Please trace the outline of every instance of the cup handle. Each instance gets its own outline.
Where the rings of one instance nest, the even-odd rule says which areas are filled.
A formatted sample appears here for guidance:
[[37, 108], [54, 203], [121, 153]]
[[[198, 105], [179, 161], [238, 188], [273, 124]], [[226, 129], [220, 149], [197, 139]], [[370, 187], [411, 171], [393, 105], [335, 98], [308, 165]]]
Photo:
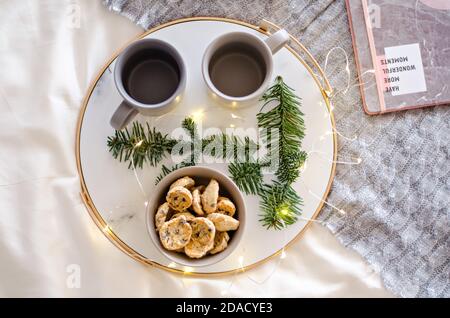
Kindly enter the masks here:
[[121, 130], [123, 128], [136, 116], [138, 112], [124, 101], [123, 101], [117, 109], [113, 115], [110, 121], [111, 126], [115, 129], [117, 130]]
[[283, 29], [281, 29], [275, 33], [265, 40], [265, 42], [269, 47], [273, 54], [277, 53], [284, 45], [289, 43], [290, 41], [290, 37], [287, 31]]

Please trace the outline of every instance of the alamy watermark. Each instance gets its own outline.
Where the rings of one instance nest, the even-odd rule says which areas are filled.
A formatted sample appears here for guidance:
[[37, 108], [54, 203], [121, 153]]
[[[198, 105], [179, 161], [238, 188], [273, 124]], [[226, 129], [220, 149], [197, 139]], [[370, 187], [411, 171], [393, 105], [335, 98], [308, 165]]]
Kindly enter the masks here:
[[69, 264], [66, 268], [67, 277], [66, 278], [66, 287], [70, 289], [80, 289], [81, 287], [81, 266], [78, 264]]
[[72, 29], [80, 29], [81, 27], [81, 6], [78, 1], [74, 1], [72, 0], [67, 6], [65, 16], [65, 24], [67, 28]]
[[368, 6], [368, 10], [367, 14], [368, 14], [370, 20], [370, 24], [369, 27], [372, 28], [381, 28], [381, 10], [380, 6], [374, 3], [371, 2], [373, 1], [369, 1]]
[[173, 130], [170, 137], [178, 142], [172, 147], [170, 155], [172, 161], [176, 164], [181, 163], [191, 156], [194, 160], [195, 164], [202, 163], [210, 164], [217, 163], [264, 163], [265, 173], [272, 173], [277, 170], [280, 160], [279, 156], [280, 138], [279, 129], [274, 129], [238, 128], [230, 127], [223, 130], [216, 127], [211, 127], [203, 129], [201, 124], [198, 124], [196, 132], [197, 136], [189, 136], [185, 129], [180, 127]]

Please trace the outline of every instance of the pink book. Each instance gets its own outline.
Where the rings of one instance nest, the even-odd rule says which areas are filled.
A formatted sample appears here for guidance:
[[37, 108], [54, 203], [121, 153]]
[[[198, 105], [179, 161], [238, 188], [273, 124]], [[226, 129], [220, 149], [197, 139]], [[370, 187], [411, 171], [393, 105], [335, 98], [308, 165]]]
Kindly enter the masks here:
[[395, 111], [450, 103], [450, 0], [346, 0], [361, 90], [365, 112], [369, 114], [377, 114]]

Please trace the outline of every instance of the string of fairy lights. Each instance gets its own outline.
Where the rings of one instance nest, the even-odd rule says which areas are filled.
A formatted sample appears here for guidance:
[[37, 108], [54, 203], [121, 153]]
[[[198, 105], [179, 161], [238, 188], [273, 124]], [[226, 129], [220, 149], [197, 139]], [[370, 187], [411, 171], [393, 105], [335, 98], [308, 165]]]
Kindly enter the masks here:
[[[335, 47], [329, 51], [326, 56], [323, 68], [323, 76], [319, 74], [314, 74], [327, 83], [326, 76], [328, 69], [329, 61], [334, 53], [342, 53], [345, 59], [345, 65], [344, 69], [346, 77], [346, 86], [340, 89], [334, 89], [327, 94], [329, 106], [323, 115], [331, 121], [335, 108], [339, 109], [342, 104], [337, 100], [339, 96], [344, 96], [351, 89], [359, 85], [370, 85], [370, 82], [360, 84], [358, 78], [352, 83], [348, 56], [344, 49], [340, 47]], [[273, 266], [265, 277], [261, 279], [256, 278], [246, 271], [246, 265], [244, 255], [240, 255], [236, 257], [238, 270], [234, 272], [230, 279], [224, 281], [225, 286], [220, 292], [223, 297], [229, 294], [239, 275], [245, 273], [248, 280], [260, 287], [262, 292], [267, 292], [261, 287], [274, 275], [281, 264], [288, 256], [284, 247], [278, 253], [275, 260], [272, 262]], [[329, 135], [334, 135], [348, 142], [353, 142], [357, 140], [357, 136], [346, 136], [333, 127], [331, 131], [326, 131], [323, 135], [318, 137], [313, 143], [312, 149], [308, 151], [308, 159], [300, 169], [303, 173], [308, 168], [308, 161], [314, 154], [316, 158], [327, 161], [333, 164], [346, 165], [357, 165], [361, 164], [363, 160], [359, 157], [355, 157], [344, 159], [329, 159], [330, 154], [315, 149], [316, 144], [325, 141]], [[195, 268], [178, 265], [174, 261], [165, 265], [169, 268], [182, 271], [183, 275], [181, 282], [183, 288], [189, 288], [190, 284], [191, 274], [195, 272]], [[301, 178], [300, 181], [310, 195], [336, 212], [341, 217], [346, 216], [346, 211], [340, 208], [313, 192]], [[200, 123], [204, 121], [206, 114], [205, 109], [197, 109], [189, 115], [195, 122]], [[147, 195], [136, 169], [132, 169], [139, 188], [144, 198], [144, 208], [148, 206]], [[238, 121], [245, 122], [245, 118], [241, 117], [235, 112], [230, 112], [231, 119], [235, 122]], [[322, 221], [308, 218], [300, 217], [299, 219], [305, 222], [311, 222], [322, 223]], [[108, 224], [102, 229], [106, 233], [110, 233], [113, 231]], [[284, 233], [283, 246], [287, 246], [288, 240], [286, 233]], [[236, 128], [236, 123], [230, 123], [229, 128]], [[276, 30], [276, 27], [270, 24], [269, 27]], [[136, 149], [140, 146], [139, 142], [135, 144]], [[364, 73], [374, 73], [372, 69]], [[133, 157], [131, 155], [132, 164], [134, 167]], [[361, 77], [365, 76], [367, 74], [362, 74]], [[300, 43], [296, 40], [295, 43]]]

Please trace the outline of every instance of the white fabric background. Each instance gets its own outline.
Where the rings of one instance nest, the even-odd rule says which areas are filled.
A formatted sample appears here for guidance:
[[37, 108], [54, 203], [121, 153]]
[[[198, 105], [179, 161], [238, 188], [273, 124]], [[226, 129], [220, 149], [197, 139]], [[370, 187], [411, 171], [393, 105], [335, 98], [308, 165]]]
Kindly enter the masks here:
[[[0, 296], [39, 297], [106, 297], [220, 297], [223, 290], [228, 290], [227, 296], [256, 297], [391, 297], [383, 287], [378, 276], [355, 252], [345, 249], [325, 228], [316, 224], [309, 228], [301, 240], [287, 251], [287, 255], [273, 275], [263, 285], [254, 282], [264, 280], [278, 262], [273, 260], [247, 273], [208, 279], [183, 277], [141, 265], [122, 253], [107, 240], [91, 220], [79, 196], [79, 183], [75, 159], [75, 138], [76, 124], [83, 97], [100, 68], [113, 53], [143, 31], [128, 20], [107, 11], [98, 0], [26, 0], [14, 1], [0, 0]], [[72, 263], [81, 267], [81, 288], [67, 288], [67, 268]], [[80, 28], [72, 21], [73, 14], [71, 3], [80, 7]]]

